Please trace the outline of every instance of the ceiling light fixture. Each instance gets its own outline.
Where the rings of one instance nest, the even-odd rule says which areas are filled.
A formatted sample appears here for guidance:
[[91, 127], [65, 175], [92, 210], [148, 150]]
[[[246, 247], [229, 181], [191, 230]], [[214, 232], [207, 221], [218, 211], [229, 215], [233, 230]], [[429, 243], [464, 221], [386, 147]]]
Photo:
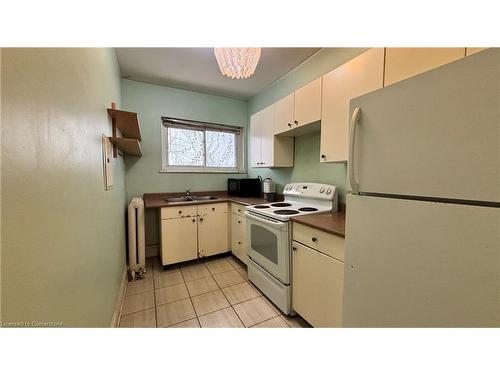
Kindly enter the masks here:
[[233, 79], [249, 78], [254, 73], [259, 60], [261, 52], [261, 48], [214, 48], [215, 56], [220, 70], [222, 74]]

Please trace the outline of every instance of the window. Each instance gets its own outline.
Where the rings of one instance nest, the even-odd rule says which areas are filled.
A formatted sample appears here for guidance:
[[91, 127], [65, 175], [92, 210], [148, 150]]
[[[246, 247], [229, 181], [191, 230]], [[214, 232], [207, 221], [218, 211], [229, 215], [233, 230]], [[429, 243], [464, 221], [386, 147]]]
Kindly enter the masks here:
[[241, 128], [201, 122], [162, 117], [162, 172], [204, 172], [235, 173], [243, 171], [243, 132]]

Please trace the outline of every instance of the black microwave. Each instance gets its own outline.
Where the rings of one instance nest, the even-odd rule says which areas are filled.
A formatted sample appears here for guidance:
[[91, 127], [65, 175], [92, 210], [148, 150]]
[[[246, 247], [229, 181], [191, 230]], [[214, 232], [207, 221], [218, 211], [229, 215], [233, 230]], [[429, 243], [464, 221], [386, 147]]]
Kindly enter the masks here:
[[261, 178], [244, 178], [240, 179], [230, 178], [228, 180], [228, 185], [227, 189], [229, 195], [241, 197], [261, 197]]

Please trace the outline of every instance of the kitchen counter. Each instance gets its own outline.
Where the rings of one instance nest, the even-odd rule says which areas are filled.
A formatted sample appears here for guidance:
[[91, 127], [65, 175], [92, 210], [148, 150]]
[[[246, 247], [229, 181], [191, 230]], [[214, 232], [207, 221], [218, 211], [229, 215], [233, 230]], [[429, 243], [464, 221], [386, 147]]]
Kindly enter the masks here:
[[[168, 202], [164, 199], [182, 196], [186, 195], [186, 192], [168, 193], [145, 193], [143, 196], [144, 203], [146, 209], [151, 208], [171, 207], [178, 206], [210, 204], [224, 202], [233, 202], [245, 205], [252, 205], [268, 203], [265, 199], [253, 197], [239, 197], [228, 195], [226, 191], [210, 191], [208, 192], [192, 192], [192, 195], [197, 196], [212, 196], [217, 197], [217, 199], [196, 201], [180, 202]], [[278, 201], [283, 200], [278, 197]]]
[[345, 211], [340, 211], [338, 212], [330, 213], [310, 214], [293, 217], [291, 219], [292, 222], [295, 222], [321, 230], [338, 236], [345, 237]]

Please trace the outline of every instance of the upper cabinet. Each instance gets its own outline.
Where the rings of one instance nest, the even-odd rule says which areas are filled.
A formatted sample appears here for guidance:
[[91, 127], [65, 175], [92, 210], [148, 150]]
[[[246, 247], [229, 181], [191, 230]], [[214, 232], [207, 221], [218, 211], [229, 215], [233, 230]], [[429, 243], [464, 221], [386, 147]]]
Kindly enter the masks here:
[[468, 56], [474, 54], [483, 50], [488, 49], [484, 47], [467, 47], [466, 50], [466, 56]]
[[384, 87], [408, 78], [464, 57], [465, 55], [465, 48], [386, 48], [385, 65], [385, 74]]
[[274, 104], [274, 134], [279, 134], [287, 131], [294, 126], [294, 93], [292, 93], [280, 100]]
[[294, 125], [299, 127], [307, 124], [321, 120], [321, 77], [320, 77], [295, 91], [294, 112]]
[[383, 87], [384, 59], [384, 48], [374, 48], [367, 51], [323, 76], [321, 128], [321, 162], [341, 162], [347, 160], [348, 150], [349, 108], [349, 101], [353, 98]]
[[250, 161], [251, 167], [293, 167], [293, 138], [285, 137], [278, 137], [274, 136], [274, 109], [272, 105], [251, 116], [250, 123]]
[[320, 77], [295, 91], [274, 104], [274, 134], [279, 135], [294, 136], [300, 134], [294, 130], [301, 127], [321, 120], [321, 77]]

